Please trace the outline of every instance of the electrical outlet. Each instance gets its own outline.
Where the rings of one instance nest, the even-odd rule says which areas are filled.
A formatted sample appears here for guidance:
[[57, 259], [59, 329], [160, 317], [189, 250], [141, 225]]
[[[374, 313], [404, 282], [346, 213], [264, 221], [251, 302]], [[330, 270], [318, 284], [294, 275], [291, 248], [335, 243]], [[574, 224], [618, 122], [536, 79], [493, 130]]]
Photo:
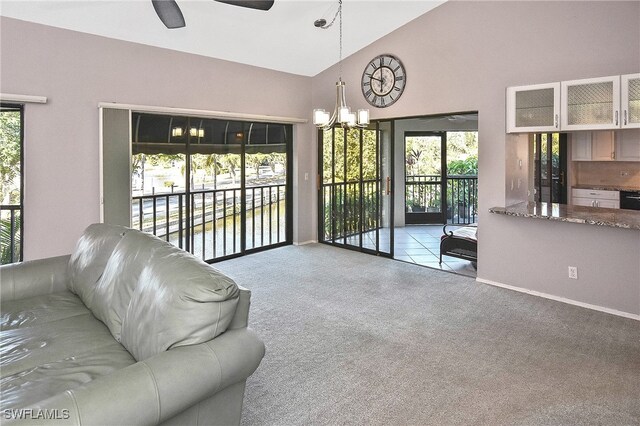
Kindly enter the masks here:
[[571, 279], [578, 279], [578, 274], [577, 267], [573, 266], [569, 266], [568, 269], [568, 277]]

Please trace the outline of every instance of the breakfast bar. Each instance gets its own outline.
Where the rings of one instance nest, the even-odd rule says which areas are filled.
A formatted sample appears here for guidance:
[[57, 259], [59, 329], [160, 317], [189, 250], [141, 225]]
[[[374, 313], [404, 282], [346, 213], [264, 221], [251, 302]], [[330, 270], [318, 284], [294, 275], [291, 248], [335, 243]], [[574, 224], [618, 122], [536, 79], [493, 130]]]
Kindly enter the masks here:
[[489, 209], [490, 213], [529, 218], [542, 219], [575, 223], [630, 229], [640, 230], [640, 211], [621, 209], [594, 207], [538, 202], [523, 202], [506, 207], [493, 207]]

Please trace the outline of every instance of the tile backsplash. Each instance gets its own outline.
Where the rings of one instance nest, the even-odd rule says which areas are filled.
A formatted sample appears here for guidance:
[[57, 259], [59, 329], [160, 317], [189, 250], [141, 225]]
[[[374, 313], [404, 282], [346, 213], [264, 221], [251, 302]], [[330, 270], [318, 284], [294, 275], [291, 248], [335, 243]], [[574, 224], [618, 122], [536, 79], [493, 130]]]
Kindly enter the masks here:
[[636, 187], [640, 188], [640, 162], [604, 161], [581, 161], [579, 162], [573, 162], [576, 184], [581, 185], [615, 185]]

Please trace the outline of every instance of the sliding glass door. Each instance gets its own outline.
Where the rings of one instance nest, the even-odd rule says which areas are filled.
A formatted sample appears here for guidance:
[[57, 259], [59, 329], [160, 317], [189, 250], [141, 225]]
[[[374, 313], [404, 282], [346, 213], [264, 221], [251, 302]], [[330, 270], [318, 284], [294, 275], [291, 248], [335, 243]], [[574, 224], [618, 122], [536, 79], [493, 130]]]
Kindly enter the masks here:
[[392, 130], [391, 122], [373, 123], [368, 129], [345, 129], [337, 127], [319, 133], [319, 239], [323, 242], [372, 253], [393, 256], [393, 214], [391, 190], [391, 180], [393, 163], [391, 146]]
[[539, 202], [567, 204], [567, 133], [549, 133], [547, 134], [535, 134], [533, 138], [534, 174], [534, 200]]
[[291, 243], [291, 169], [292, 125], [235, 121], [204, 118], [132, 113], [132, 197], [131, 226], [156, 235], [208, 261], [226, 258], [257, 250]]

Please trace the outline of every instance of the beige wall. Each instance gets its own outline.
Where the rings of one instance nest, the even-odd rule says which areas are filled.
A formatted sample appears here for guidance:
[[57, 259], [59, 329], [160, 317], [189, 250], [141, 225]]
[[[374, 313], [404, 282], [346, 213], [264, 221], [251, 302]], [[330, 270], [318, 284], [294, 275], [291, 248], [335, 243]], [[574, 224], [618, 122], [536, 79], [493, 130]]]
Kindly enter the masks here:
[[[99, 179], [98, 102], [108, 102], [267, 115], [307, 119], [312, 108], [310, 100], [311, 78], [304, 77], [188, 54], [59, 29], [0, 17], [0, 92], [5, 93], [47, 96], [47, 105], [27, 104], [25, 112], [25, 260], [69, 253], [81, 232], [87, 225], [100, 220]], [[295, 150], [299, 161], [295, 161], [295, 222], [294, 237], [303, 241], [312, 239], [311, 185], [314, 179], [304, 180], [304, 172], [311, 172], [309, 152], [315, 152], [311, 125], [295, 125]]]
[[[524, 139], [505, 136], [505, 87], [510, 86], [630, 73], [640, 71], [640, 2], [468, 2], [450, 1], [344, 60], [343, 77], [347, 84], [347, 99], [352, 108], [367, 107], [358, 86], [365, 63], [380, 53], [397, 54], [407, 69], [408, 79], [404, 97], [387, 109], [372, 109], [372, 118], [402, 117], [464, 111], [479, 111], [479, 162], [480, 216], [479, 279], [521, 288], [640, 316], [640, 232], [601, 227], [489, 215], [488, 209], [523, 196], [504, 183], [520, 177], [527, 181], [528, 171], [513, 166], [523, 152]], [[2, 92], [48, 96], [49, 104], [26, 106], [26, 259], [68, 253], [83, 227], [99, 219], [98, 132], [98, 102], [104, 101], [308, 118], [313, 107], [332, 108], [337, 65], [311, 79], [217, 60], [4, 19], [0, 20], [0, 88]], [[313, 177], [304, 182], [303, 174], [316, 175], [316, 134], [311, 125], [296, 126], [295, 165], [295, 239], [300, 242], [316, 239], [316, 194]], [[567, 279], [567, 265], [578, 266], [580, 280]], [[327, 49], [334, 45], [329, 31]]]
[[[479, 279], [636, 315], [640, 315], [640, 231], [508, 217], [489, 214], [487, 209], [526, 198], [528, 176], [528, 152], [526, 136], [506, 136], [505, 131], [505, 88], [511, 86], [640, 72], [640, 2], [469, 2], [453, 1], [444, 4], [351, 56], [343, 64], [343, 78], [347, 84], [347, 99], [353, 109], [365, 106], [358, 86], [362, 71], [369, 60], [383, 52], [399, 56], [407, 70], [407, 85], [404, 96], [390, 108], [372, 110], [373, 118], [401, 117], [463, 111], [479, 111]], [[332, 101], [332, 86], [337, 77], [337, 66], [317, 75], [313, 81], [313, 105], [329, 107]], [[566, 273], [569, 265], [579, 267], [579, 280], [569, 280]], [[523, 159], [523, 169], [519, 168], [517, 159]]]

